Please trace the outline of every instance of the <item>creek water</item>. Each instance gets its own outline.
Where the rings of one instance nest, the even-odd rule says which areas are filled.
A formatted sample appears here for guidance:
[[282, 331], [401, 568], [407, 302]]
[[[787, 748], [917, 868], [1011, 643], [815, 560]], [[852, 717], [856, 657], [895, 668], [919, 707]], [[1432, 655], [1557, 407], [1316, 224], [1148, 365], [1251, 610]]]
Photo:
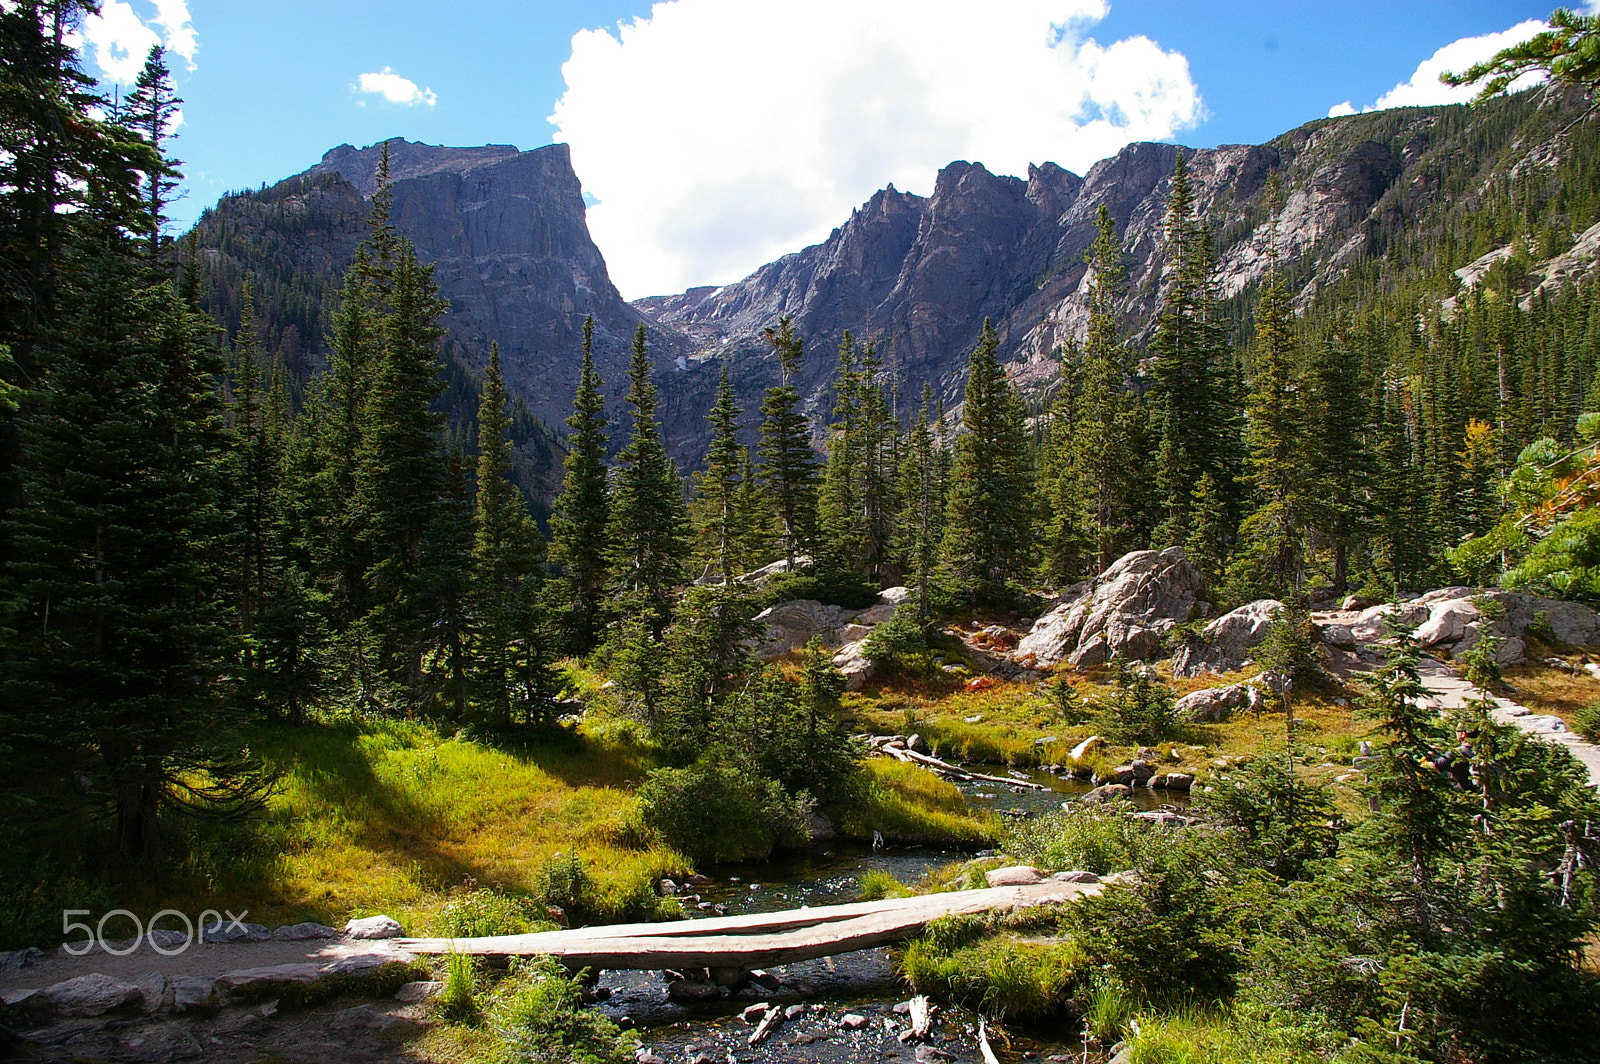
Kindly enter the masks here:
[[[910, 995], [895, 974], [888, 949], [875, 949], [782, 966], [772, 972], [783, 981], [775, 991], [751, 985], [718, 1002], [687, 1003], [670, 1000], [660, 972], [606, 971], [598, 983], [611, 994], [599, 1007], [614, 1019], [634, 1028], [654, 1054], [675, 1064], [700, 1058], [714, 1062], [787, 1061], [827, 1064], [861, 1061], [980, 1061], [976, 1038], [977, 1013], [952, 1007], [937, 1017], [932, 1040], [922, 1046], [900, 1044], [895, 1034], [906, 1022], [893, 1008]], [[713, 882], [680, 896], [689, 918], [722, 912], [731, 915], [858, 901], [862, 875], [877, 870], [913, 885], [941, 867], [971, 859], [972, 853], [918, 846], [875, 849], [862, 844], [835, 839], [758, 864], [712, 867]], [[1089, 791], [1088, 783], [1058, 778], [1046, 770], [981, 769], [1044, 786], [1044, 791], [980, 781], [960, 785], [970, 805], [1013, 817], [1028, 817], [1059, 810], [1063, 802]], [[1075, 1029], [1045, 1026], [1028, 1028], [1007, 1046], [995, 1045], [1003, 1059], [1043, 1059], [1065, 1055], [1079, 1060], [1082, 1049]], [[753, 1048], [746, 1043], [753, 1026], [740, 1019], [739, 1011], [757, 1001], [805, 1007], [804, 1012], [784, 1022], [767, 1042]], [[1188, 795], [1140, 789], [1134, 801], [1143, 809], [1186, 807]], [[842, 1027], [840, 1021], [851, 1013], [867, 1021], [853, 1031]]]

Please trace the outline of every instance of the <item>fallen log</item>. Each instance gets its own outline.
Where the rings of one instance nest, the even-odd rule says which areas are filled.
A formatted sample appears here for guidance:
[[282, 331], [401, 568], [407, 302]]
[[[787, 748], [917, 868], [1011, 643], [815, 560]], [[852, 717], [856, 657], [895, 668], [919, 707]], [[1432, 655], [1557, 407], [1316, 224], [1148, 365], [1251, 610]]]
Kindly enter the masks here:
[[754, 1046], [765, 1040], [777, 1026], [784, 1014], [784, 1008], [780, 1005], [774, 1005], [768, 1009], [756, 1028], [749, 1037], [747, 1041], [747, 1045]]
[[460, 953], [479, 956], [520, 956], [544, 954], [559, 958], [567, 967], [599, 970], [769, 967], [885, 945], [914, 935], [936, 917], [1022, 907], [1098, 893], [1098, 884], [1049, 883], [948, 892], [902, 899], [666, 924], [617, 925], [519, 935], [450, 939], [403, 939], [396, 943], [403, 949], [422, 954]]
[[880, 747], [878, 752], [906, 763], [917, 764], [963, 782], [976, 780], [1043, 791], [1050, 788], [1027, 780], [989, 775], [953, 765], [940, 759], [901, 747]]

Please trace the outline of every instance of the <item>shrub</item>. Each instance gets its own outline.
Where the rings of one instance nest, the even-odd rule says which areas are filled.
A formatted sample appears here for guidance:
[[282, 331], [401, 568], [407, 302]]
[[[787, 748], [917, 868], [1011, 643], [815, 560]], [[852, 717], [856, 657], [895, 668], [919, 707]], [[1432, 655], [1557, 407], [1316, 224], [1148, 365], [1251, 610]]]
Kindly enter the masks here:
[[803, 570], [784, 575], [770, 582], [762, 592], [759, 601], [763, 609], [781, 602], [799, 599], [810, 599], [858, 610], [876, 604], [880, 593], [875, 583], [864, 576], [853, 572]]
[[777, 847], [801, 845], [807, 838], [807, 822], [812, 804], [808, 795], [790, 797], [775, 781], [747, 772], [723, 761], [706, 759], [684, 769], [663, 768], [652, 771], [640, 788], [637, 795], [643, 821], [670, 845], [694, 858], [712, 861], [743, 861], [766, 858]]
[[1573, 720], [1574, 729], [1585, 738], [1592, 742], [1600, 742], [1600, 702], [1592, 702], [1577, 711]]
[[473, 937], [520, 934], [552, 929], [555, 925], [546, 919], [543, 906], [534, 899], [509, 895], [493, 889], [467, 889], [453, 894], [439, 912], [438, 922], [441, 933], [450, 937]]
[[1102, 728], [1107, 739], [1118, 744], [1154, 742], [1164, 738], [1174, 726], [1174, 693], [1171, 687], [1157, 679], [1149, 667], [1130, 668], [1127, 663], [1119, 659], [1114, 664], [1114, 690], [1102, 703]]
[[539, 958], [531, 962], [516, 962], [497, 996], [493, 1017], [496, 1029], [505, 1043], [508, 1060], [523, 1064], [627, 1064], [632, 1058], [619, 1028], [599, 1011], [582, 1008], [581, 981], [567, 976], [552, 958]]
[[1083, 957], [1071, 941], [1053, 942], [1021, 938], [1010, 933], [996, 933], [993, 923], [981, 917], [946, 917], [931, 922], [921, 937], [910, 941], [898, 960], [902, 974], [915, 990], [978, 1009], [995, 1019], [1039, 1018], [1060, 1010], [1067, 993], [1084, 971]]
[[867, 656], [889, 671], [902, 671], [914, 664], [916, 656], [925, 652], [927, 645], [923, 630], [911, 617], [908, 611], [901, 610], [889, 620], [874, 626], [865, 641], [863, 649]]
[[1103, 875], [1136, 867], [1152, 845], [1151, 834], [1140, 823], [1115, 811], [1076, 803], [1070, 810], [1021, 821], [1010, 826], [1001, 841], [1005, 852], [1043, 869], [1054, 870], [1083, 870]]

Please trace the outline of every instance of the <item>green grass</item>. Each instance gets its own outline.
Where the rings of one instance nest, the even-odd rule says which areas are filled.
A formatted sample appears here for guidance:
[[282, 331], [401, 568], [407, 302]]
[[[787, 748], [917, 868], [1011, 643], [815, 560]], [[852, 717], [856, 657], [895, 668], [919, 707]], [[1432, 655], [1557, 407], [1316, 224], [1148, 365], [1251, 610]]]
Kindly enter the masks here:
[[928, 844], [978, 849], [991, 843], [996, 826], [990, 817], [968, 810], [964, 795], [952, 784], [920, 767], [877, 757], [863, 763], [867, 780], [860, 804], [839, 813], [839, 827], [849, 837], [869, 838], [875, 829], [891, 842]]
[[1062, 1011], [1071, 992], [1086, 975], [1086, 961], [1071, 940], [1029, 936], [1024, 931], [1007, 929], [1002, 920], [974, 917], [946, 917], [933, 921], [923, 935], [909, 942], [896, 960], [901, 974], [915, 991], [972, 1008], [996, 1020], [1040, 1019]]
[[863, 872], [859, 879], [860, 901], [872, 901], [890, 898], [900, 898], [912, 896], [913, 891], [887, 871], [875, 869]]
[[1137, 1031], [1127, 1034], [1133, 1064], [1317, 1064], [1329, 1058], [1332, 1046], [1313, 1046], [1303, 1033], [1254, 1018], [1240, 1018], [1220, 1010], [1190, 1008], [1162, 1015], [1140, 1015], [1137, 1019]]

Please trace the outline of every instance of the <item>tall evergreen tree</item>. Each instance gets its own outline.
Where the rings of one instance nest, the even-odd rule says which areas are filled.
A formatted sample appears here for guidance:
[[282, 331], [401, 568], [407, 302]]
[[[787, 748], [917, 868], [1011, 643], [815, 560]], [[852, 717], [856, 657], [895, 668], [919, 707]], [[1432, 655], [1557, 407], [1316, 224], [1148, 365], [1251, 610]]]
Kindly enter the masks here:
[[740, 412], [724, 363], [721, 369], [716, 400], [707, 417], [712, 426], [712, 438], [705, 456], [705, 471], [696, 478], [696, 522], [709, 563], [727, 584], [743, 569], [750, 533], [741, 502], [742, 479], [748, 465], [748, 451], [738, 440]]
[[932, 388], [925, 384], [920, 408], [907, 439], [899, 475], [898, 494], [903, 507], [897, 527], [900, 552], [906, 571], [917, 594], [918, 619], [925, 625], [931, 617], [933, 583], [944, 533], [944, 517], [947, 503], [942, 444], [929, 421], [933, 405]]
[[147, 253], [152, 264], [158, 261], [161, 250], [161, 227], [172, 190], [176, 187], [179, 161], [167, 157], [167, 144], [175, 135], [174, 127], [183, 100], [176, 96], [163, 48], [156, 44], [150, 50], [132, 91], [125, 100], [119, 119], [146, 140], [153, 149], [152, 160], [143, 177], [144, 213], [152, 227], [147, 239]]
[[603, 384], [592, 362], [593, 316], [584, 322], [581, 371], [572, 415], [566, 420], [570, 429], [564, 479], [549, 522], [552, 530], [551, 559], [560, 575], [551, 585], [549, 600], [556, 604], [563, 640], [569, 652], [582, 653], [592, 648], [598, 631], [600, 606], [608, 578], [610, 498], [605, 461], [606, 447]]
[[59, 770], [86, 768], [102, 782], [91, 796], [109, 805], [121, 856], [140, 866], [155, 866], [163, 856], [168, 813], [189, 804], [227, 796], [233, 776], [204, 752], [219, 721], [217, 680], [225, 632], [217, 612], [220, 468], [225, 431], [214, 381], [222, 365], [208, 353], [210, 325], [174, 295], [171, 284], [142, 266], [119, 218], [99, 216], [93, 205], [74, 260], [71, 312], [54, 335], [38, 409], [27, 423], [31, 463], [26, 476], [26, 505], [15, 514], [11, 567], [21, 591], [18, 637], [7, 671], [7, 700], [26, 706], [20, 741]]
[[817, 520], [817, 462], [811, 446], [809, 419], [799, 410], [800, 398], [794, 380], [803, 362], [803, 340], [794, 332], [791, 319], [781, 318], [776, 329], [766, 329], [765, 337], [777, 356], [780, 375], [778, 384], [767, 389], [760, 409], [763, 416], [758, 454], [762, 461], [761, 478], [778, 526], [778, 537], [791, 570], [802, 555], [809, 558], [815, 553]]
[[629, 441], [619, 454], [608, 533], [611, 553], [609, 559], [614, 585], [629, 611], [637, 610], [651, 639], [658, 642], [671, 619], [673, 588], [683, 582], [689, 550], [687, 513], [677, 471], [663, 444], [656, 412], [657, 395], [651, 372], [643, 323], [635, 334], [629, 373], [631, 385], [627, 400], [632, 410], [632, 429]]
[[1131, 504], [1139, 474], [1135, 442], [1137, 413], [1130, 389], [1131, 355], [1118, 336], [1117, 301], [1122, 290], [1124, 271], [1112, 217], [1103, 203], [1097, 215], [1097, 236], [1088, 253], [1093, 278], [1089, 298], [1089, 318], [1082, 362], [1082, 384], [1077, 400], [1072, 453], [1079, 500], [1087, 520], [1096, 571], [1103, 571], [1131, 542], [1134, 519]]
[[1022, 403], [997, 356], [999, 340], [988, 320], [970, 358], [961, 433], [957, 436], [950, 479], [942, 557], [947, 572], [965, 593], [998, 593], [1026, 571], [1032, 552], [1032, 473]]
[[534, 621], [535, 595], [545, 547], [519, 489], [510, 480], [512, 466], [507, 395], [501, 372], [498, 344], [493, 344], [478, 414], [479, 451], [476, 506], [476, 539], [472, 554], [474, 641], [477, 648], [476, 675], [479, 702], [502, 726], [511, 724], [519, 707], [526, 719], [535, 718], [549, 686], [543, 651]]

